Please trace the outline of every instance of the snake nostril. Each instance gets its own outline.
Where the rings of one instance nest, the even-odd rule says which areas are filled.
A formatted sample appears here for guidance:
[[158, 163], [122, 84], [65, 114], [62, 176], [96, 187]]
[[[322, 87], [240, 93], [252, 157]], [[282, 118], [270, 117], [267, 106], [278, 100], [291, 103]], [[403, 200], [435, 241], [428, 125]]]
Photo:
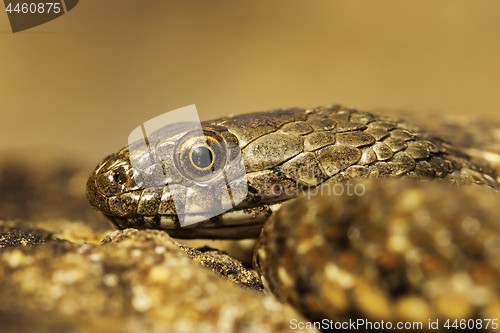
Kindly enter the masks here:
[[126, 183], [127, 181], [127, 177], [124, 173], [120, 172], [117, 172], [112, 175], [113, 179], [117, 184], [122, 185]]

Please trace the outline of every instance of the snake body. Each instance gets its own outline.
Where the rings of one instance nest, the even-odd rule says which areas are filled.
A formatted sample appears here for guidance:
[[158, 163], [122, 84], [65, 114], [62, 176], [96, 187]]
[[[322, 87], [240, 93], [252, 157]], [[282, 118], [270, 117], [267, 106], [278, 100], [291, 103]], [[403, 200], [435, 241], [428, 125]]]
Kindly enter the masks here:
[[[494, 312], [494, 297], [473, 302], [457, 294], [447, 298], [438, 292], [428, 292], [458, 277], [473, 276], [470, 268], [476, 263], [494, 278], [483, 292], [496, 295], [498, 268], [489, 254], [496, 245], [498, 231], [492, 220], [480, 215], [485, 220], [483, 230], [471, 244], [483, 244], [485, 253], [466, 249], [482, 247], [470, 244], [460, 233], [464, 219], [477, 226], [478, 217], [452, 213], [435, 219], [423, 205], [436, 202], [436, 196], [422, 197], [422, 187], [429, 187], [433, 193], [441, 193], [442, 188], [451, 189], [453, 184], [475, 184], [476, 188], [494, 193], [499, 186], [495, 170], [485, 162], [470, 156], [447, 142], [399, 118], [381, 116], [337, 105], [305, 109], [285, 109], [228, 117], [202, 123], [204, 141], [211, 143], [211, 169], [218, 168], [225, 177], [213, 180], [210, 186], [201, 186], [188, 175], [206, 176], [191, 165], [194, 140], [189, 125], [159, 130], [149, 138], [148, 167], [142, 170], [130, 162], [139, 159], [129, 146], [105, 158], [92, 173], [87, 183], [87, 197], [92, 206], [103, 214], [115, 228], [147, 228], [164, 229], [175, 238], [257, 238], [266, 223], [255, 252], [254, 263], [269, 289], [282, 300], [290, 302], [311, 318], [327, 318], [340, 320], [353, 317], [391, 320], [429, 316], [445, 317], [466, 314], [478, 318], [479, 308]], [[305, 196], [329, 185], [342, 184], [352, 179], [369, 179], [362, 185], [378, 195], [372, 196], [323, 195]], [[180, 227], [179, 218], [204, 215], [202, 209], [215, 210], [227, 205], [224, 193], [230, 193], [230, 198], [243, 197], [236, 207], [198, 223], [185, 227]], [[446, 252], [434, 241], [439, 232], [455, 250]], [[392, 180], [382, 178], [443, 179], [439, 182]], [[462, 311], [446, 312], [447, 304], [463, 304]], [[218, 143], [224, 143], [225, 157], [218, 161]], [[419, 227], [417, 212], [425, 215], [428, 223]], [[405, 202], [405, 193], [414, 193], [417, 204], [411, 205], [411, 195]], [[185, 206], [176, 205], [173, 197], [182, 198]], [[443, 264], [447, 268], [440, 271], [433, 266]], [[439, 279], [434, 285], [425, 284], [433, 279]]]

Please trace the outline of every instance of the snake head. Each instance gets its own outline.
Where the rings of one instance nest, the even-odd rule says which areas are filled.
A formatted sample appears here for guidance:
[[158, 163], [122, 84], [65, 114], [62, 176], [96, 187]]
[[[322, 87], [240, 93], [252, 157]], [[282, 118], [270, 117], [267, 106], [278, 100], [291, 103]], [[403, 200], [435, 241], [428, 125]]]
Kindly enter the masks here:
[[87, 183], [87, 198], [94, 209], [101, 211], [107, 219], [114, 227], [122, 229], [128, 227], [145, 228], [177, 229], [183, 226], [208, 220], [232, 208], [245, 199], [247, 192], [246, 174], [238, 139], [224, 127], [213, 125], [201, 126], [191, 123], [183, 123], [165, 127], [153, 133], [149, 137], [133, 142], [116, 153], [108, 156], [97, 166], [90, 176]]

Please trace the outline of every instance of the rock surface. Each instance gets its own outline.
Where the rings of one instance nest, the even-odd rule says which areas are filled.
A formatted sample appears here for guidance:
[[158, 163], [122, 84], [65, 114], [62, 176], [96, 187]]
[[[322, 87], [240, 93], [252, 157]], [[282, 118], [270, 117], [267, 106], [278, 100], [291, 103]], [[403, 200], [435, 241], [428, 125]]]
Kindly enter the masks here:
[[[106, 236], [101, 245], [82, 242], [75, 243], [48, 236], [38, 243], [28, 243], [24, 246], [3, 248], [0, 254], [0, 318], [3, 332], [32, 332], [35, 327], [38, 332], [87, 332], [91, 331], [126, 332], [280, 332], [289, 330], [291, 319], [301, 318], [293, 309], [278, 302], [272, 297], [253, 290], [246, 290], [218, 276], [192, 259], [164, 231], [127, 229], [110, 233]], [[26, 233], [17, 231], [18, 227], [11, 228], [2, 222], [3, 231], [10, 235], [11, 244], [17, 244], [26, 237]], [[234, 264], [227, 270], [235, 275], [230, 280], [239, 280], [234, 260], [226, 259], [221, 262]], [[210, 258], [210, 253], [197, 253], [206, 261], [216, 261], [220, 253]], [[33, 238], [50, 234], [37, 229], [30, 231]], [[241, 278], [238, 283], [253, 284]], [[218, 274], [227, 274], [222, 267]], [[253, 275], [247, 271], [246, 277]]]
[[280, 303], [272, 296], [265, 296], [255, 272], [223, 252], [208, 248], [196, 249], [178, 243], [162, 231], [130, 229], [112, 232], [99, 214], [92, 211], [85, 200], [85, 178], [90, 171], [76, 163], [65, 162], [63, 158], [35, 159], [37, 163], [15, 158], [0, 159], [0, 295], [0, 332], [268, 332], [289, 332], [291, 319], [307, 321], [290, 307]]

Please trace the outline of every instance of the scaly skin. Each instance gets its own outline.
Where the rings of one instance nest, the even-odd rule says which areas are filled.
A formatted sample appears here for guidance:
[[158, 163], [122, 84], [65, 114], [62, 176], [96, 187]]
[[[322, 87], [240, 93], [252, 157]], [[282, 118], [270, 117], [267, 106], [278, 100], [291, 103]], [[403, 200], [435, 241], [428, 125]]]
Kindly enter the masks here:
[[319, 320], [325, 318], [342, 322], [358, 319], [391, 322], [395, 329], [398, 322], [423, 322], [423, 329], [428, 329], [428, 321], [439, 321], [441, 331], [448, 318], [451, 326], [455, 320], [500, 319], [500, 226], [497, 221], [500, 214], [500, 196], [496, 190], [479, 185], [455, 186], [449, 182], [405, 179], [370, 179], [357, 184], [365, 190], [363, 195], [348, 195], [346, 186], [342, 195], [329, 195], [325, 192], [309, 198], [305, 195], [286, 203], [265, 225], [254, 254], [254, 264], [266, 288], [283, 301], [291, 304], [309, 318]]
[[[500, 243], [498, 229], [487, 209], [469, 211], [464, 203], [480, 205], [497, 194], [494, 188], [500, 188], [494, 168], [482, 160], [472, 157], [450, 144], [400, 119], [376, 115], [336, 105], [311, 109], [289, 109], [255, 113], [203, 122], [205, 135], [228, 143], [226, 171], [235, 184], [248, 185], [248, 194], [237, 207], [203, 222], [181, 228], [171, 195], [180, 195], [186, 198], [186, 216], [192, 206], [196, 212], [198, 203], [220, 202], [220, 192], [199, 191], [180, 169], [175, 157], [191, 148], [174, 144], [190, 130], [169, 129], [161, 130], [150, 138], [153, 154], [169, 157], [148, 173], [131, 167], [128, 146], [104, 159], [90, 176], [87, 185], [87, 199], [116, 228], [150, 228], [163, 229], [176, 238], [256, 238], [266, 223], [254, 256], [254, 264], [269, 289], [283, 301], [288, 301], [311, 318], [390, 320], [423, 320], [426, 328], [427, 319], [456, 317], [479, 318], [499, 314], [498, 286], [499, 266], [493, 255]], [[362, 184], [369, 190], [365, 196], [316, 195], [320, 185], [343, 183], [354, 178], [373, 178]], [[439, 204], [445, 201], [446, 192], [461, 201], [453, 201], [460, 209], [454, 210], [447, 206], [446, 214], [440, 214]], [[453, 184], [474, 184], [475, 191], [489, 194], [470, 198], [461, 186], [459, 191]], [[433, 182], [376, 179], [376, 178], [441, 179], [445, 181]], [[145, 190], [150, 177], [157, 184], [159, 179], [168, 185]], [[244, 164], [245, 174], [231, 173], [231, 166]], [[470, 287], [483, 295], [477, 299], [465, 292]], [[417, 214], [425, 215], [426, 225], [418, 224]], [[142, 175], [140, 184], [132, 175]], [[481, 278], [483, 273], [491, 278]]]
[[[195, 205], [200, 198], [206, 202], [208, 197], [217, 201], [219, 193], [206, 193], [190, 190], [192, 183], [184, 178], [172, 159], [163, 159], [164, 165], [159, 164], [157, 170], [166, 170], [170, 178], [163, 181], [169, 185], [149, 190], [137, 185], [132, 176], [136, 171], [131, 166], [128, 146], [104, 159], [90, 176], [87, 185], [87, 198], [93, 207], [101, 211], [116, 228], [153, 228], [167, 230], [172, 236], [182, 238], [256, 238], [265, 222], [281, 203], [323, 183], [335, 183], [358, 177], [389, 177], [442, 178], [458, 183], [475, 183], [498, 187], [495, 171], [487, 165], [475, 161], [446, 142], [428, 135], [418, 128], [401, 120], [384, 117], [339, 106], [310, 109], [289, 109], [255, 113], [220, 119], [203, 123], [204, 129], [214, 132], [242, 150], [248, 188], [248, 195], [236, 208], [207, 221], [183, 228], [179, 224], [171, 194], [186, 195], [186, 206]], [[174, 154], [171, 147], [185, 132], [165, 131], [150, 139], [154, 151], [169, 156]], [[233, 179], [244, 181], [244, 175], [233, 175]], [[161, 173], [149, 177], [163, 177]], [[178, 147], [182, 151], [190, 147]]]

